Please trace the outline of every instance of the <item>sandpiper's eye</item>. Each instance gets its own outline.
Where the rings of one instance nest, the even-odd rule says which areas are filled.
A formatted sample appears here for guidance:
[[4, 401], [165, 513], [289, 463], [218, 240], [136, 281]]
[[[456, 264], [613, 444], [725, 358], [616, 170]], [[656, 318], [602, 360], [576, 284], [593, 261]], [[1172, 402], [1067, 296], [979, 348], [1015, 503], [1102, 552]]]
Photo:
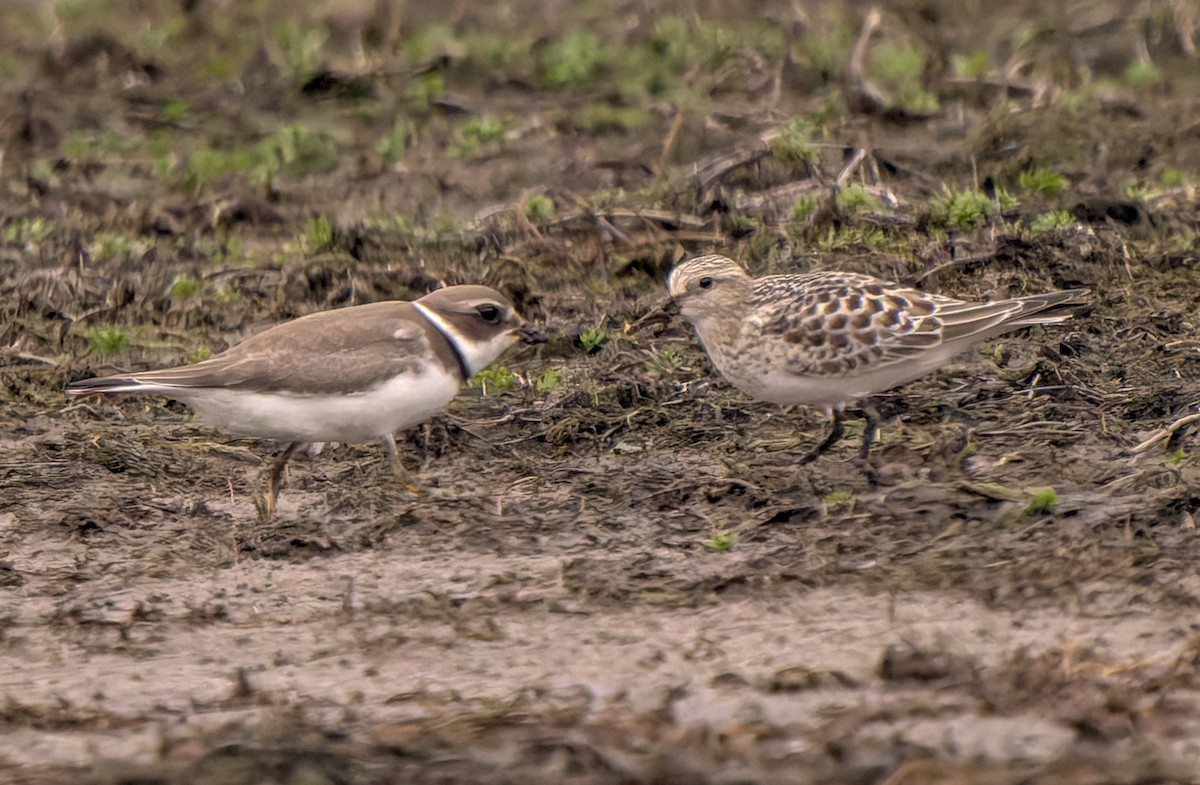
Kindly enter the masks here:
[[712, 288], [714, 282], [712, 277], [706, 276], [701, 278], [698, 282], [698, 286], [702, 289], [708, 290]]
[[495, 324], [500, 321], [501, 313], [501, 309], [493, 304], [484, 304], [477, 307], [477, 311], [482, 319], [489, 324]]

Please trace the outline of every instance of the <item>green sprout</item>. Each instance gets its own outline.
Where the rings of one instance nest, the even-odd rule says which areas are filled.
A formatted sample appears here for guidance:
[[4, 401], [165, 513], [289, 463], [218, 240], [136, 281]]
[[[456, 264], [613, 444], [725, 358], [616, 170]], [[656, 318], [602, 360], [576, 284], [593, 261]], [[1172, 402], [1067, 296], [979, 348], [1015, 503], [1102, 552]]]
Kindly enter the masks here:
[[1039, 487], [1031, 489], [1032, 496], [1023, 513], [1027, 516], [1035, 516], [1049, 513], [1056, 504], [1060, 501], [1061, 497], [1055, 489], [1047, 486], [1048, 487]]
[[469, 386], [481, 388], [484, 395], [489, 395], [504, 392], [510, 392], [516, 389], [518, 380], [515, 374], [505, 366], [485, 369], [477, 373], [469, 382]]
[[591, 354], [599, 350], [608, 340], [607, 332], [603, 328], [597, 327], [583, 331], [579, 336], [580, 342], [586, 353]]
[[711, 551], [717, 553], [723, 553], [731, 551], [738, 541], [738, 535], [734, 532], [722, 529], [713, 532], [710, 538], [707, 539], [704, 544]]
[[459, 141], [453, 145], [450, 152], [453, 156], [461, 158], [469, 158], [475, 156], [482, 146], [499, 142], [503, 139], [505, 127], [501, 121], [493, 118], [471, 118], [461, 127]]
[[306, 254], [313, 254], [331, 246], [333, 241], [333, 227], [328, 217], [323, 215], [306, 221], [304, 233], [301, 244]]
[[590, 85], [607, 65], [607, 51], [595, 34], [589, 30], [581, 29], [573, 32], [549, 48], [544, 57], [542, 75], [542, 82], [550, 88], [583, 87]]
[[172, 299], [192, 299], [198, 297], [202, 294], [204, 287], [204, 281], [185, 275], [176, 278], [170, 289], [170, 295]]
[[868, 191], [861, 183], [851, 183], [838, 191], [836, 198], [837, 205], [844, 213], [854, 213], [864, 210], [880, 210], [883, 206], [882, 202]]
[[1048, 169], [1037, 168], [1021, 172], [1019, 176], [1019, 183], [1024, 190], [1039, 193], [1048, 197], [1054, 197], [1063, 192], [1070, 184], [1069, 178], [1059, 173]]
[[847, 490], [833, 491], [825, 495], [824, 500], [827, 507], [833, 507], [848, 502], [853, 498], [853, 494]]
[[670, 376], [682, 366], [683, 360], [676, 350], [669, 347], [663, 347], [649, 356], [643, 363], [644, 367], [648, 374], [661, 377]]
[[800, 117], [794, 119], [780, 130], [771, 142], [771, 153], [782, 163], [794, 170], [814, 165], [818, 159], [818, 152], [812, 141], [812, 128], [805, 118]]
[[930, 199], [934, 218], [946, 225], [963, 229], [973, 228], [986, 222], [994, 208], [993, 200], [982, 192], [971, 190], [955, 190], [943, 184], [943, 193]]
[[551, 392], [561, 384], [562, 378], [562, 371], [555, 369], [546, 369], [536, 381], [535, 388], [539, 394], [547, 394]]
[[119, 354], [127, 349], [130, 344], [130, 337], [127, 331], [122, 328], [114, 326], [96, 326], [88, 329], [85, 333], [88, 344], [89, 353], [100, 356]]
[[1067, 210], [1055, 210], [1037, 216], [1030, 224], [1030, 230], [1037, 233], [1069, 229], [1075, 224], [1075, 217]]
[[536, 221], [545, 222], [549, 221], [554, 217], [555, 209], [553, 200], [549, 196], [542, 194], [534, 194], [525, 201], [524, 208], [525, 215], [530, 219]]

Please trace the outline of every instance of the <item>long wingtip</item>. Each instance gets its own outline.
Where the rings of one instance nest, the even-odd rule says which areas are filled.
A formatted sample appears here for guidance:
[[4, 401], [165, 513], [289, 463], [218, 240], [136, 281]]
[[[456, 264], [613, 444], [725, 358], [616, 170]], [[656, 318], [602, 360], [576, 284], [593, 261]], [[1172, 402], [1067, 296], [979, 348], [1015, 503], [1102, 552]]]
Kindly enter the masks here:
[[111, 376], [77, 380], [68, 384], [65, 389], [66, 395], [77, 396], [97, 394], [113, 394], [145, 391], [146, 385], [132, 377], [124, 376]]

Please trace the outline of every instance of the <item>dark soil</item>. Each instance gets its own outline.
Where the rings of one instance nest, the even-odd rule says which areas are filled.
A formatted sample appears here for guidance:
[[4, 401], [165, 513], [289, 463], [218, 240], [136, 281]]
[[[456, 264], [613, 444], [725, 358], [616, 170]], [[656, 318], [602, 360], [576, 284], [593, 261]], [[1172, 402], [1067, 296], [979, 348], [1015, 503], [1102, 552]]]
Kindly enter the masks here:
[[[12, 783], [1040, 783], [1162, 783], [1200, 780], [1200, 466], [1196, 446], [1200, 336], [1198, 16], [1189, 2], [1034, 4], [895, 2], [882, 10], [862, 75], [852, 45], [873, 15], [865, 4], [767, 2], [396, 4], [397, 20], [333, 3], [285, 21], [280, 3], [25, 2], [0, 13], [0, 779]], [[63, 385], [86, 375], [180, 364], [304, 312], [420, 294], [441, 282], [495, 284], [553, 339], [503, 359], [516, 378], [466, 389], [447, 414], [405, 436], [419, 497], [398, 486], [377, 446], [339, 445], [293, 460], [275, 521], [259, 522], [252, 499], [273, 445], [227, 438], [167, 399], [66, 400]], [[826, 428], [817, 412], [752, 403], [718, 379], [684, 324], [632, 326], [664, 293], [664, 272], [682, 255], [716, 249], [742, 259], [755, 274], [821, 268], [866, 272], [955, 296], [987, 298], [1086, 286], [1094, 303], [1066, 324], [1013, 334], [876, 401], [886, 421], [868, 462], [857, 460], [859, 427], [815, 464], [797, 464]], [[917, 82], [937, 103], [923, 108], [885, 78], [888, 47], [926, 54]], [[946, 217], [945, 189], [1013, 193], [973, 227]], [[791, 164], [778, 136], [794, 117], [808, 118], [813, 157]], [[590, 67], [577, 30], [592, 30], [610, 58]], [[1021, 173], [1061, 172], [1060, 188], [1034, 189]], [[875, 198], [858, 207], [834, 198], [837, 185]], [[584, 62], [583, 76], [561, 77], [566, 50]], [[963, 77], [963, 59], [981, 54], [985, 70]], [[677, 61], [671, 33], [696, 34]]]

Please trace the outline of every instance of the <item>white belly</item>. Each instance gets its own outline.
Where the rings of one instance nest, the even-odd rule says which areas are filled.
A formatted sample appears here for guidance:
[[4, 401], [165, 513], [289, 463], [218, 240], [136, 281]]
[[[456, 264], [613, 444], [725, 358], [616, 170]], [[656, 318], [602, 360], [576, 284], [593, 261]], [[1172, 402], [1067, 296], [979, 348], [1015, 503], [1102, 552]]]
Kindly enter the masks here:
[[302, 396], [292, 393], [257, 392], [209, 388], [203, 390], [161, 389], [157, 391], [191, 405], [208, 424], [238, 435], [297, 442], [336, 442], [359, 443], [377, 441], [397, 431], [420, 423], [444, 408], [458, 393], [459, 383], [449, 374], [426, 372], [419, 374], [406, 374], [357, 394], [329, 394]]
[[923, 356], [875, 370], [840, 376], [799, 375], [761, 366], [752, 368], [732, 367], [713, 358], [721, 374], [741, 391], [757, 399], [783, 405], [805, 404], [838, 407], [856, 400], [876, 394], [906, 383], [932, 372], [963, 351], [955, 347], [942, 347]]

